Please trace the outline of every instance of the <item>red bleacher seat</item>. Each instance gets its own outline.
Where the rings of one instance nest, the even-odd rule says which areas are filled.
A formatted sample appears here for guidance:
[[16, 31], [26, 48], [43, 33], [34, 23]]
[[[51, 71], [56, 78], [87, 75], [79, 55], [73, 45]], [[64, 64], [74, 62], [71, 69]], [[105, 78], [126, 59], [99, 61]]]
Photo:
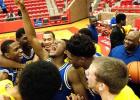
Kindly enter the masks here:
[[[49, 15], [46, 4], [46, 1], [44, 0], [24, 0], [25, 6], [27, 9], [30, 17], [39, 17], [37, 16], [41, 15], [42, 12], [45, 16], [48, 15]], [[5, 3], [7, 7], [8, 11], [10, 10], [8, 9], [12, 9], [15, 14], [16, 12], [16, 16], [17, 14], [18, 9], [14, 2], [14, 0], [5, 0]], [[0, 14], [0, 19], [3, 19], [5, 16], [6, 15]]]
[[[24, 0], [25, 4], [25, 6], [28, 12], [30, 17], [32, 20], [36, 18], [47, 18], [48, 22], [47, 25], [49, 26], [53, 25], [57, 25], [67, 23], [69, 23], [69, 18], [70, 20], [69, 13], [70, 13], [69, 10], [67, 11], [63, 14], [61, 12], [60, 16], [60, 20], [55, 21], [53, 20], [52, 19], [50, 24], [50, 18], [49, 13], [47, 7], [46, 0]], [[7, 9], [11, 9], [11, 7], [13, 11], [18, 18], [18, 8], [16, 4], [15, 6], [14, 0], [5, 0], [5, 3], [7, 7]], [[64, 0], [55, 0], [55, 2], [57, 6], [58, 10], [63, 10], [64, 6], [65, 8], [65, 4]], [[4, 21], [3, 19], [5, 18], [5, 14], [0, 14], [0, 22]], [[61, 17], [63, 16], [67, 16], [66, 17], [65, 21], [61, 21]], [[72, 1], [73, 0], [67, 0], [67, 4], [70, 4]], [[101, 9], [105, 6], [102, 5], [104, 5], [103, 3], [99, 9]]]
[[122, 0], [121, 2], [121, 6], [124, 5], [132, 5], [132, 0]]
[[131, 13], [140, 13], [140, 5], [133, 5], [132, 2], [134, 0], [122, 0], [121, 3], [122, 4], [118, 7], [112, 7], [111, 11], [113, 12], [117, 10], [122, 12]]

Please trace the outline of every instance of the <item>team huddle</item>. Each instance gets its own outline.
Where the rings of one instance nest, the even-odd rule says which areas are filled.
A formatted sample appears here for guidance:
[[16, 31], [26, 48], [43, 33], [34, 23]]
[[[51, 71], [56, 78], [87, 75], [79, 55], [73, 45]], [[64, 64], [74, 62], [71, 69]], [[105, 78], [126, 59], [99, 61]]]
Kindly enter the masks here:
[[77, 34], [73, 35], [69, 40], [63, 39], [60, 40], [56, 39], [54, 34], [52, 31], [48, 31], [44, 32], [42, 42], [37, 38], [36, 33], [24, 4], [24, 0], [15, 0], [15, 2], [20, 8], [22, 15], [22, 19], [24, 24], [24, 28], [21, 28], [16, 31], [16, 40], [7, 40], [3, 41], [1, 45], [0, 66], [0, 100], [139, 100], [138, 94], [136, 95], [135, 91], [131, 89], [128, 83], [130, 81], [129, 76], [127, 65], [133, 59], [126, 60], [126, 57], [121, 56], [121, 52], [123, 56], [126, 49], [129, 53], [133, 52], [134, 47], [136, 52], [132, 55], [136, 55], [135, 61], [140, 61], [140, 48], [139, 43], [140, 35], [138, 32], [132, 31], [125, 36], [124, 44], [117, 48], [113, 47], [109, 55], [111, 57], [105, 57], [99, 52], [98, 47], [98, 36], [93, 40], [90, 31], [97, 32], [91, 29], [96, 25], [95, 20], [97, 20], [93, 17], [90, 17], [91, 26], [89, 26], [89, 29], [85, 28], [80, 30]]

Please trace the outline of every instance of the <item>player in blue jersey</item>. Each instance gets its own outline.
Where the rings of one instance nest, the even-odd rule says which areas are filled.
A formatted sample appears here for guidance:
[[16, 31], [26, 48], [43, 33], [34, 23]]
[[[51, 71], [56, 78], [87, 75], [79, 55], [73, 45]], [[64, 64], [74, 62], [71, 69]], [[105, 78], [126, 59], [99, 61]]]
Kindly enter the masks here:
[[86, 35], [79, 34], [75, 34], [77, 35], [72, 36], [70, 40], [68, 42], [66, 48], [67, 49], [66, 53], [71, 64], [72, 63], [73, 65], [77, 70], [79, 72], [80, 78], [82, 82], [87, 89], [89, 99], [92, 100], [101, 100], [100, 96], [88, 89], [86, 81], [85, 70], [88, 69], [91, 63], [94, 58], [93, 54], [94, 55], [96, 51], [96, 50], [92, 42], [91, 38]]
[[17, 30], [16, 33], [16, 39], [19, 43], [21, 48], [22, 48], [23, 53], [22, 57], [23, 56], [22, 58], [22, 62], [20, 63], [17, 62], [6, 58], [1, 55], [0, 56], [0, 60], [1, 58], [0, 62], [0, 66], [2, 66], [6, 68], [18, 68], [19, 69], [24, 68], [25, 64], [25, 63], [29, 63], [33, 61], [37, 61], [38, 59], [38, 58], [35, 54], [35, 53], [33, 49], [29, 43], [27, 39], [27, 36], [25, 34], [24, 28], [21, 28]]
[[70, 95], [71, 92], [73, 91], [73, 92], [82, 96], [86, 98], [87, 98], [86, 96], [86, 92], [83, 86], [80, 81], [79, 76], [76, 70], [72, 65], [67, 62], [65, 64], [64, 59], [66, 58], [66, 54], [64, 53], [66, 48], [66, 41], [62, 40], [56, 40], [54, 44], [52, 45], [52, 49], [50, 51], [50, 55], [52, 58], [52, 62], [58, 67], [62, 80], [62, 86], [61, 88], [56, 95], [55, 94], [54, 100], [66, 100], [66, 96]]
[[25, 34], [24, 28], [21, 28], [17, 30], [16, 33], [16, 39], [19, 43], [21, 48], [22, 48], [23, 53], [22, 62], [20, 63], [17, 62], [6, 58], [0, 55], [0, 60], [1, 58], [0, 62], [0, 66], [3, 66], [7, 68], [24, 68], [25, 65], [23, 64], [27, 62], [28, 63], [32, 61], [36, 61], [37, 57], [35, 54], [34, 50], [33, 49], [27, 40], [27, 36]]
[[23, 51], [23, 57], [26, 61], [33, 60], [33, 59], [35, 55], [34, 51], [27, 39], [27, 36], [25, 34], [24, 28], [21, 28], [17, 30], [16, 33], [16, 39], [20, 44], [21, 47]]
[[[22, 54], [23, 53], [21, 48], [20, 47], [19, 43], [13, 40], [5, 40], [1, 45], [1, 49], [2, 55], [3, 57], [17, 62], [21, 62]], [[16, 76], [17, 73], [15, 69], [11, 68], [6, 68], [1, 66], [0, 68], [0, 72], [4, 74], [6, 76], [3, 78], [7, 79], [11, 79], [14, 83], [15, 82]]]

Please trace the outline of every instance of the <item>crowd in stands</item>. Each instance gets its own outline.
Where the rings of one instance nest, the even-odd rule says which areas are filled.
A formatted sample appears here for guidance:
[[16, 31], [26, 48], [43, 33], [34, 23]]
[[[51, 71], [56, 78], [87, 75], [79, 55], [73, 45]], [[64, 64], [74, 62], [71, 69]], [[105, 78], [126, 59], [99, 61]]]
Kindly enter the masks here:
[[6, 15], [4, 19], [7, 21], [11, 21], [16, 20], [16, 16], [14, 12], [13, 11], [12, 7], [8, 8], [10, 9], [8, 11], [6, 5], [3, 0], [0, 0], [0, 10], [1, 8], [0, 13], [6, 13]]
[[15, 0], [15, 4], [19, 7], [20, 11], [19, 12], [22, 18], [24, 24], [24, 28], [21, 28], [16, 31], [16, 40], [5, 40], [1, 45], [0, 66], [0, 100], [139, 100], [140, 94], [140, 84], [135, 83], [129, 78], [129, 74], [128, 69], [126, 65], [134, 61], [140, 62], [140, 35], [139, 31], [131, 31], [131, 28], [127, 33], [125, 28], [127, 16], [122, 13], [117, 13], [114, 18], [115, 22], [111, 28], [112, 30], [110, 36], [111, 47], [110, 50], [109, 57], [105, 57], [101, 52], [101, 48], [98, 44], [98, 28], [97, 30], [98, 19], [94, 16], [89, 16], [89, 21], [90, 23], [87, 28], [80, 29], [77, 34], [73, 35], [69, 40], [63, 39], [60, 40], [56, 39], [54, 34], [52, 31], [48, 31], [44, 32], [42, 41], [38, 40], [34, 27], [32, 24], [24, 3], [23, 0]]

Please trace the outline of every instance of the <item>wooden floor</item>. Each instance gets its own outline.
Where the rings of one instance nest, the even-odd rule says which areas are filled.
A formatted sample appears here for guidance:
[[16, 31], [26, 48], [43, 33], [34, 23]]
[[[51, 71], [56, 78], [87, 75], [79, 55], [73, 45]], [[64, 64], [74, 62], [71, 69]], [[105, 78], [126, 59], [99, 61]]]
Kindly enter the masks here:
[[[49, 27], [37, 29], [36, 30], [37, 35], [40, 39], [42, 35], [45, 31], [53, 31], [56, 37], [56, 39], [68, 39], [75, 33], [80, 29], [83, 28], [87, 27], [89, 23], [88, 19], [84, 19], [82, 20], [71, 24], [63, 25]], [[99, 40], [100, 40], [99, 43], [100, 47], [101, 45], [101, 50], [103, 55], [108, 55], [110, 49], [109, 44], [110, 44], [108, 39], [105, 37], [99, 37], [98, 41]], [[15, 32], [10, 32], [12, 33], [8, 33], [0, 34], [0, 44], [3, 40], [8, 39], [15, 39]]]
[[[73, 33], [74, 32], [75, 32], [79, 29], [84, 27], [88, 27], [87, 26], [89, 22], [88, 23], [88, 19], [84, 19], [82, 20], [71, 24], [56, 26], [48, 27], [44, 28], [36, 29], [36, 33], [43, 33], [45, 31], [53, 31], [55, 34], [57, 39], [58, 38], [59, 39], [64, 38], [69, 39]], [[12, 32], [8, 33], [0, 34], [0, 41], [5, 40], [3, 39], [15, 38], [15, 32]]]

